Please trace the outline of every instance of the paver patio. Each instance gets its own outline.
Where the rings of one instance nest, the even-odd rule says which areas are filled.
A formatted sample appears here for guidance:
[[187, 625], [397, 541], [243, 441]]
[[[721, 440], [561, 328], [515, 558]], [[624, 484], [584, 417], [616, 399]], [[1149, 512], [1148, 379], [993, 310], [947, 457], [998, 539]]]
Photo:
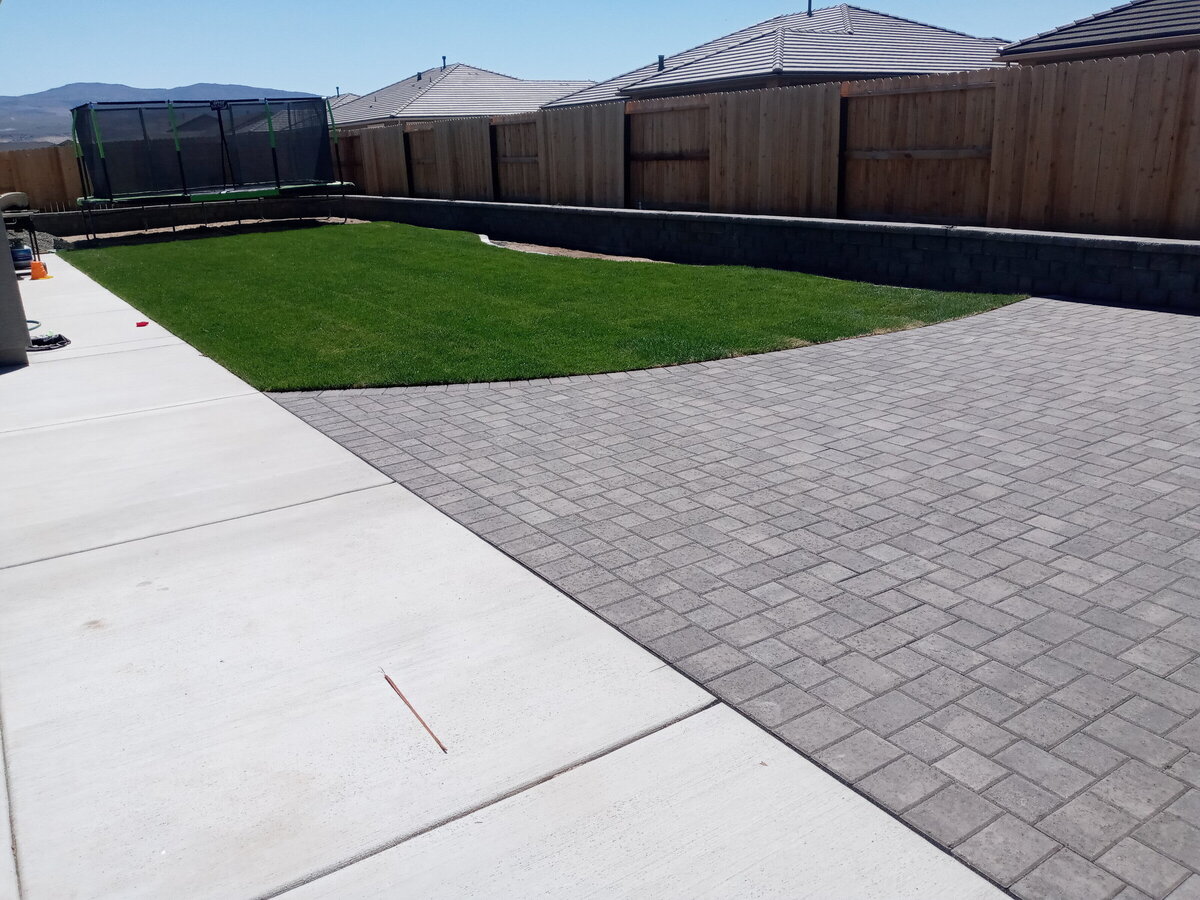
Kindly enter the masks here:
[[279, 402], [522, 562], [977, 869], [1026, 898], [1200, 897], [1200, 318], [1035, 299], [976, 317], [918, 330], [760, 356], [642, 372], [523, 383], [275, 395]]
[[0, 494], [7, 502], [0, 530], [0, 900], [86, 898], [395, 897], [398, 892], [464, 896], [742, 897], [850, 896], [878, 900], [993, 900], [997, 888], [934, 848], [503, 554], [158, 327], [60, 260], [50, 259], [56, 279], [21, 285], [27, 313], [63, 328], [74, 343], [0, 374]]

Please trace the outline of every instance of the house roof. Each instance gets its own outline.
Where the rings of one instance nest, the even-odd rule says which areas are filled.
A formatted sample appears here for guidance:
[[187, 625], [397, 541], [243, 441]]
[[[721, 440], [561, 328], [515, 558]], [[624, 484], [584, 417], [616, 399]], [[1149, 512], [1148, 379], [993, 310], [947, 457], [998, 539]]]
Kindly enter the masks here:
[[550, 101], [593, 84], [587, 81], [545, 81], [523, 80], [455, 62], [445, 67], [434, 68], [334, 107], [334, 119], [340, 125], [394, 118], [417, 119], [499, 115], [534, 111]]
[[558, 106], [605, 101], [630, 97], [704, 89], [719, 83], [792, 75], [817, 76], [922, 74], [992, 67], [1003, 38], [984, 39], [845, 4], [832, 7], [773, 18], [666, 58], [661, 72], [655, 62], [570, 95], [547, 105]]
[[331, 108], [335, 109], [359, 99], [360, 95], [350, 93], [347, 93], [327, 98]]
[[1000, 51], [1001, 58], [1010, 59], [1027, 54], [1039, 54], [1074, 50], [1103, 45], [1170, 39], [1192, 36], [1200, 40], [1200, 4], [1193, 0], [1137, 0], [1007, 46]]

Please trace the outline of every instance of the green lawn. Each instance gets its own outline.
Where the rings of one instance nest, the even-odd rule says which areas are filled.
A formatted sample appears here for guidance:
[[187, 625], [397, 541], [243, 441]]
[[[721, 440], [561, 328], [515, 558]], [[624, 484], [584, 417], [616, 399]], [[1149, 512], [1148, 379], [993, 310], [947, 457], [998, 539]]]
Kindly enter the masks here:
[[474, 234], [423, 229], [390, 223], [329, 226], [69, 252], [68, 260], [188, 342], [262, 390], [492, 381], [635, 369], [763, 352], [937, 322], [1000, 307], [1017, 297], [900, 289], [765, 269], [683, 266], [537, 256], [486, 246]]

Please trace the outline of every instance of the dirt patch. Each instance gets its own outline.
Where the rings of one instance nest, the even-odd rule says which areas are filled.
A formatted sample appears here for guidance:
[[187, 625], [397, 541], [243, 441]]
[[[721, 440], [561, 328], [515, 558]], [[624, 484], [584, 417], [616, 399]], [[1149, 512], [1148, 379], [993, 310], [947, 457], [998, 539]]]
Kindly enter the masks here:
[[346, 219], [338, 217], [316, 217], [299, 219], [260, 219], [181, 225], [174, 228], [169, 227], [133, 231], [106, 233], [94, 239], [84, 235], [54, 238], [54, 249], [67, 250], [194, 239], [250, 233], [279, 231], [333, 224], [363, 224], [366, 220]]
[[506, 241], [497, 241], [488, 239], [488, 243], [494, 246], [515, 251], [540, 255], [560, 256], [579, 259], [599, 259], [624, 262], [653, 262], [663, 264], [670, 264], [661, 261], [644, 258], [603, 254], [558, 247]]

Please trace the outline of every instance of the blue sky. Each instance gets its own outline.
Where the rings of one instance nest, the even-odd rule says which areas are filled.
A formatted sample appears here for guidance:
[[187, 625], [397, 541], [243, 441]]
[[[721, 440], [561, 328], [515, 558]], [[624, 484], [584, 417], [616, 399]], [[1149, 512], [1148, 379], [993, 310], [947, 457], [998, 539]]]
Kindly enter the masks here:
[[[603, 79], [766, 18], [803, 9], [807, 0], [609, 0], [599, 3], [520, 0], [232, 0], [3, 0], [0, 4], [0, 34], [18, 36], [5, 50], [0, 92], [7, 95], [28, 93], [76, 81], [118, 82], [143, 87], [170, 87], [198, 82], [236, 83], [318, 93], [369, 91], [439, 63], [441, 56], [524, 78]], [[862, 0], [858, 5], [982, 36], [1019, 39], [1102, 10], [1117, 0]], [[833, 3], [817, 0], [817, 8]]]

